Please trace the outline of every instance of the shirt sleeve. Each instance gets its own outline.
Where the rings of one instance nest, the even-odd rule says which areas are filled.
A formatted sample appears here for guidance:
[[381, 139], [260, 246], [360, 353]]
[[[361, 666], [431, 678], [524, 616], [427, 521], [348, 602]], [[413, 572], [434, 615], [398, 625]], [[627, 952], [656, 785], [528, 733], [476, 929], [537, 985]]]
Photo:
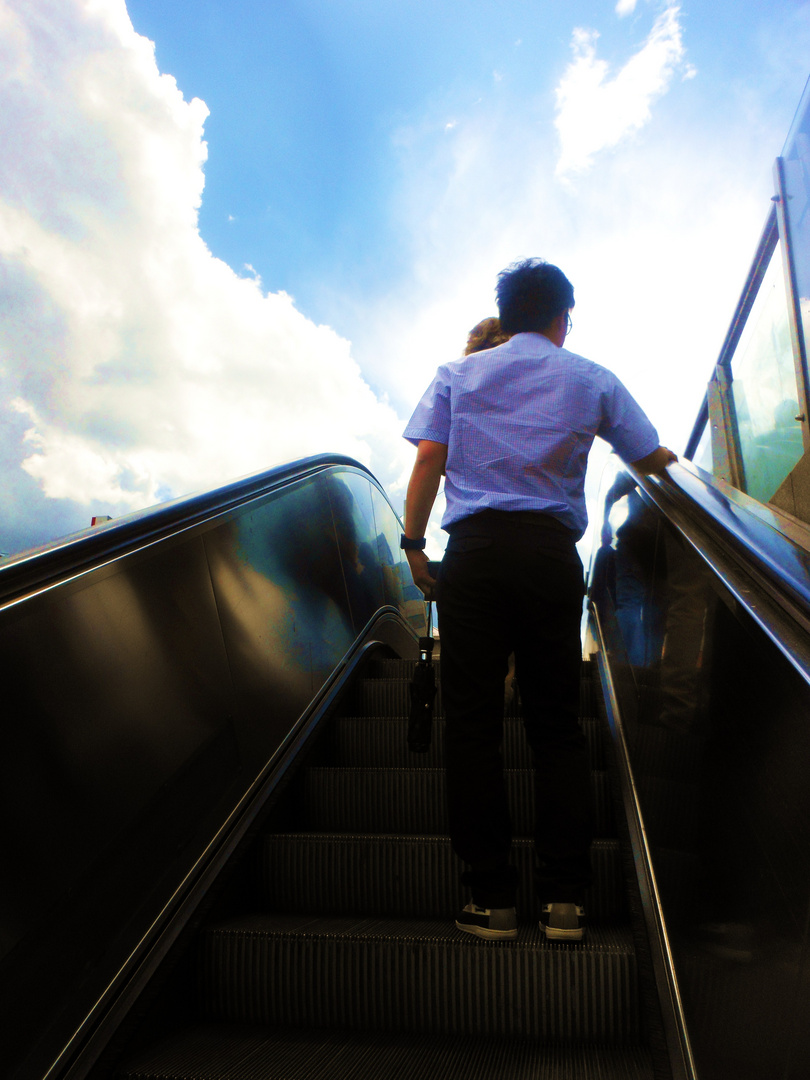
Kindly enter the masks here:
[[415, 410], [403, 433], [404, 438], [416, 446], [422, 440], [428, 440], [448, 445], [450, 432], [451, 411], [449, 379], [445, 368], [441, 367], [417, 405]]
[[611, 374], [609, 384], [603, 394], [602, 421], [597, 434], [611, 445], [624, 462], [630, 463], [637, 461], [651, 453], [658, 447], [660, 441], [657, 431], [641, 408], [619, 379]]

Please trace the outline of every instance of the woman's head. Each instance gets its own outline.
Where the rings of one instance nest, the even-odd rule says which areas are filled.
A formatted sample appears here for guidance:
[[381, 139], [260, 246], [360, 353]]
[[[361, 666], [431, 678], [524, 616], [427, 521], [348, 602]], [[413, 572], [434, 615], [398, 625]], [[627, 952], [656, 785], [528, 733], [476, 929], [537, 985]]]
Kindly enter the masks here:
[[495, 347], [509, 340], [510, 335], [503, 332], [500, 321], [497, 317], [488, 317], [479, 322], [469, 333], [464, 355], [469, 355], [473, 353]]

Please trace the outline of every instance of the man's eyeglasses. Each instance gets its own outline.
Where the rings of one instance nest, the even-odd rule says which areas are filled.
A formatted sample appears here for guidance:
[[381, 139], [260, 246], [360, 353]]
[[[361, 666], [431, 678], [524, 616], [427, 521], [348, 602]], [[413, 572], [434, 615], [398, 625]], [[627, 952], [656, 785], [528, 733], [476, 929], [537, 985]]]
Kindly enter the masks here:
[[566, 313], [566, 336], [571, 333], [572, 327], [573, 325], [570, 313]]

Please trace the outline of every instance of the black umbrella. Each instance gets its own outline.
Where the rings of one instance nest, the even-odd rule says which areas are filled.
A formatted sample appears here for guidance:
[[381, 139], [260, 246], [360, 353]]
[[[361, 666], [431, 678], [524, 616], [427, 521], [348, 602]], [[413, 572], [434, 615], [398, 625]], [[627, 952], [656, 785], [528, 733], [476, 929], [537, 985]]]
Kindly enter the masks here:
[[417, 753], [425, 753], [429, 750], [432, 733], [433, 705], [437, 690], [432, 656], [434, 645], [432, 634], [432, 605], [428, 603], [428, 636], [419, 638], [420, 658], [417, 662], [410, 686], [410, 707], [408, 729], [408, 746], [411, 751]]

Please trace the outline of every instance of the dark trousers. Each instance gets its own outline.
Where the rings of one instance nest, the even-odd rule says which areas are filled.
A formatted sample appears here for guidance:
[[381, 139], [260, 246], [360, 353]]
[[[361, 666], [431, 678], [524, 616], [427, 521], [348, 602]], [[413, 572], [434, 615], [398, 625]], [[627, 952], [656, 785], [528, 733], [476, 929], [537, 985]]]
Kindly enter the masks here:
[[438, 608], [441, 648], [441, 681], [446, 723], [445, 757], [451, 841], [455, 852], [470, 867], [463, 879], [477, 904], [484, 907], [513, 907], [518, 875], [508, 861], [512, 834], [501, 755], [504, 707], [504, 684], [510, 652], [514, 652], [525, 730], [533, 754], [535, 770], [535, 889], [541, 902], [580, 901], [591, 880], [589, 850], [594, 828], [587, 745], [578, 722], [581, 657], [580, 627], [583, 595], [582, 567], [570, 533], [543, 515], [484, 511], [454, 526], [439, 573]]

